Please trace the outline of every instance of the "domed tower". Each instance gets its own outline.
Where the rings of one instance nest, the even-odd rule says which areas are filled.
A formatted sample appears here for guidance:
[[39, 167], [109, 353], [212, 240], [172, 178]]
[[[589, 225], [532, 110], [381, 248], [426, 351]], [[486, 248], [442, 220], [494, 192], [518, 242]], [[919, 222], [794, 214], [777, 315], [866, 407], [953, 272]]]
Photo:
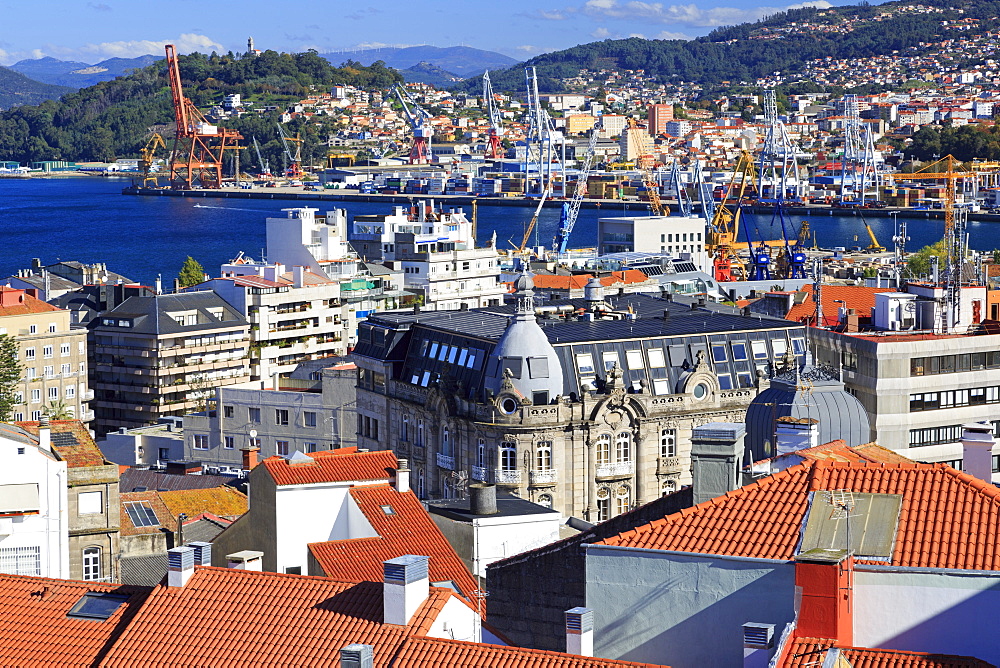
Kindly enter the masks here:
[[488, 364], [484, 384], [488, 397], [502, 413], [509, 414], [515, 412], [522, 403], [549, 403], [563, 392], [563, 375], [560, 360], [535, 317], [532, 279], [525, 273], [516, 279], [514, 285], [517, 296], [516, 312], [498, 342]]
[[771, 380], [770, 387], [759, 394], [749, 405], [746, 416], [747, 437], [746, 442], [755, 461], [775, 456], [777, 452], [775, 441], [778, 419], [786, 416], [800, 419], [805, 418], [818, 421], [819, 444], [841, 439], [850, 447], [870, 442], [871, 432], [868, 414], [858, 399], [845, 390], [845, 384], [824, 368], [814, 365], [808, 357], [805, 365], [799, 369], [797, 362], [793, 362]]

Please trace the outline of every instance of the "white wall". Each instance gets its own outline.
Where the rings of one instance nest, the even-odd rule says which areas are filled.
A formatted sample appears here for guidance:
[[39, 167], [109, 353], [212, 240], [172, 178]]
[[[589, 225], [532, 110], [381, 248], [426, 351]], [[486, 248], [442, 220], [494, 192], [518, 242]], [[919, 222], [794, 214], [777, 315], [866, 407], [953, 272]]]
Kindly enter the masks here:
[[473, 574], [485, 578], [488, 565], [500, 560], [558, 540], [562, 516], [556, 513], [548, 513], [538, 516], [521, 516], [474, 519]]
[[283, 573], [287, 567], [301, 567], [303, 573], [307, 572], [308, 543], [378, 536], [349, 494], [350, 484], [337, 486], [325, 484], [309, 486], [281, 486], [277, 488], [275, 501], [277, 534], [276, 570]]
[[452, 596], [447, 602], [432, 624], [427, 634], [429, 637], [458, 640], [472, 642], [481, 642], [481, 625], [478, 614], [456, 596]]
[[895, 570], [873, 570], [858, 565], [855, 570], [854, 593], [854, 645], [972, 656], [1000, 665], [1000, 644], [998, 640], [996, 614], [1000, 607], [1000, 572], [985, 572], [964, 573], [960, 571], [922, 572]]

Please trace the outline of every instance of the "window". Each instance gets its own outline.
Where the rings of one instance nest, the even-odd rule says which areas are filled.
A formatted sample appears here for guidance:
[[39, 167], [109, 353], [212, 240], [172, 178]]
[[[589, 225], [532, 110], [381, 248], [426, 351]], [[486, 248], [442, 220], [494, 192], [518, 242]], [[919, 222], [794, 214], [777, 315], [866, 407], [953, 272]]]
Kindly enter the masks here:
[[160, 447], [158, 450], [158, 459], [162, 462], [168, 461], [170, 456], [169, 448], [164, 447]]
[[630, 506], [631, 499], [630, 488], [626, 485], [622, 485], [616, 490], [615, 497], [615, 514], [619, 515], [627, 512]]
[[284, 426], [288, 425], [288, 409], [275, 409], [275, 424]]
[[315, 453], [317, 450], [317, 443], [313, 442], [308, 442], [304, 444], [307, 453]]
[[664, 354], [663, 350], [660, 348], [650, 348], [647, 352], [650, 368], [663, 368], [666, 366]]
[[129, 595], [99, 592], [87, 592], [66, 615], [70, 617], [100, 620], [107, 620], [129, 599]]
[[527, 359], [530, 378], [548, 378], [549, 374], [548, 359], [545, 357], [529, 357]]
[[225, 436], [223, 441], [223, 445], [224, 449], [235, 449], [235, 438], [231, 436]]
[[225, 418], [234, 418], [234, 406], [230, 405], [224, 405], [223, 408], [223, 414]]
[[53, 349], [54, 349], [52, 345], [47, 345], [43, 347], [43, 357], [47, 359], [53, 357]]
[[85, 342], [81, 341], [82, 342], [78, 342], [78, 354], [82, 355], [85, 354]]
[[627, 462], [631, 461], [631, 446], [632, 436], [630, 432], [621, 432], [617, 434], [615, 441], [616, 449], [616, 462]]
[[316, 412], [305, 411], [304, 414], [304, 423], [306, 427], [310, 427], [312, 428], [316, 427], [317, 422], [316, 419]]
[[55, 386], [47, 388], [47, 395], [49, 399], [58, 399], [59, 395], [59, 387]]
[[676, 430], [672, 428], [661, 428], [660, 457], [676, 457]]
[[36, 350], [34, 347], [25, 349], [25, 360], [32, 360], [36, 359]]
[[101, 579], [101, 550], [97, 547], [89, 547], [84, 549], [82, 554], [83, 572], [83, 579], [92, 581]]
[[788, 348], [787, 343], [784, 339], [772, 339], [771, 344], [775, 360], [781, 358], [786, 352]]
[[41, 560], [40, 547], [27, 547], [0, 548], [0, 572], [18, 575], [41, 576]]
[[644, 368], [643, 358], [641, 350], [626, 350], [626, 362], [629, 370], [640, 370]]
[[424, 447], [424, 425], [422, 419], [418, 419], [417, 424], [416, 440], [415, 445], [419, 447]]
[[41, 415], [41, 411], [39, 410], [35, 410], [31, 412], [31, 421], [36, 421], [40, 420]]
[[595, 372], [594, 367], [593, 358], [591, 354], [588, 353], [584, 354], [577, 354], [576, 357], [577, 367], [580, 374], [591, 374]]
[[611, 352], [606, 352], [602, 353], [603, 364], [604, 366], [604, 370], [607, 371], [611, 370], [613, 367], [618, 366], [620, 367], [618, 353], [613, 351]]
[[450, 430], [446, 427], [442, 429], [441, 448], [442, 454], [450, 456], [452, 455], [452, 442], [450, 438]]
[[747, 354], [747, 349], [745, 343], [732, 343], [732, 355], [734, 361], [744, 361], [748, 359]]
[[149, 527], [158, 525], [159, 521], [155, 513], [147, 501], [130, 501], [123, 504], [127, 513], [133, 524], [137, 528]]
[[64, 376], [69, 376], [72, 372], [72, 364], [66, 363], [61, 365], [60, 373]]
[[92, 491], [90, 492], [81, 492], [78, 496], [78, 515], [93, 514], [103, 514], [103, 495], [101, 491]]
[[608, 434], [603, 434], [598, 437], [596, 445], [596, 461], [598, 465], [606, 464], [610, 464], [611, 436]]
[[552, 468], [552, 441], [541, 441], [536, 445], [535, 462], [535, 469], [538, 471], [550, 471]]
[[208, 435], [202, 434], [194, 434], [193, 437], [193, 449], [198, 450], [209, 450], [209, 440]]
[[961, 440], [962, 429], [961, 425], [954, 425], [950, 426], [944, 426], [910, 430], [910, 447], [919, 447], [921, 446], [954, 443]]
[[66, 343], [65, 344], [61, 344], [60, 349], [60, 356], [69, 356], [71, 353], [71, 349], [70, 344]]
[[766, 342], [762, 340], [751, 341], [751, 347], [754, 359], [759, 360], [767, 359], [768, 355]]
[[248, 410], [248, 416], [249, 422], [256, 423], [260, 423], [261, 419], [260, 408], [254, 407], [250, 407]]
[[712, 351], [713, 361], [717, 363], [724, 363], [728, 361], [727, 351], [725, 345], [712, 345]]
[[275, 442], [276, 452], [278, 456], [287, 457], [289, 454], [289, 442], [285, 440], [276, 440]]
[[25, 370], [27, 380], [28, 379], [32, 379], [36, 378], [37, 372], [35, 367], [30, 367]]
[[55, 375], [54, 370], [54, 366], [50, 365], [43, 367], [43, 374], [45, 378], [53, 378]]
[[502, 442], [500, 448], [500, 466], [501, 470], [507, 472], [514, 471], [517, 469], [516, 458], [516, 444], [512, 442]]
[[36, 334], [38, 330], [37, 329], [37, 325], [33, 324], [32, 324], [30, 325], [29, 326], [29, 333], [32, 334]]
[[597, 509], [598, 515], [597, 520], [600, 522], [610, 519], [610, 500], [611, 496], [610, 491], [607, 487], [599, 487], [596, 494], [597, 502]]
[[400, 440], [404, 442], [409, 440], [409, 415], [403, 415], [402, 418], [400, 432]]
[[479, 438], [476, 453], [476, 466], [482, 468], [486, 468], [486, 443], [484, 438]]
[[31, 389], [31, 403], [41, 403], [41, 389]]
[[733, 389], [733, 385], [732, 376], [729, 374], [720, 374], [717, 376], [719, 383], [720, 389], [724, 390], [728, 390]]

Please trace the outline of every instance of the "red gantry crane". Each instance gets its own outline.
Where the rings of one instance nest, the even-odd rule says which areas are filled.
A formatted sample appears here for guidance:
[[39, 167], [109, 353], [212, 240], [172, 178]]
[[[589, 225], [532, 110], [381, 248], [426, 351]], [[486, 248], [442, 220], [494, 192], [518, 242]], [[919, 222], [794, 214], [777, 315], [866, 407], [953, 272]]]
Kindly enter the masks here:
[[223, 161], [226, 151], [239, 149], [238, 142], [242, 137], [237, 131], [210, 124], [189, 98], [184, 96], [175, 46], [167, 43], [165, 49], [176, 124], [176, 132], [170, 160], [170, 181], [173, 189], [208, 188], [222, 188]]
[[502, 117], [498, 108], [496, 98], [489, 75], [488, 69], [483, 76], [484, 101], [490, 126], [487, 133], [488, 139], [488, 145], [485, 156], [490, 159], [498, 159], [504, 156], [505, 151], [502, 144], [502, 138], [504, 134], [504, 129], [502, 125]]
[[413, 142], [409, 156], [409, 164], [428, 164], [432, 162], [433, 158], [431, 143], [433, 135], [433, 128], [430, 123], [431, 114], [419, 106], [409, 93], [409, 92], [397, 85], [394, 90], [412, 129], [413, 135]]

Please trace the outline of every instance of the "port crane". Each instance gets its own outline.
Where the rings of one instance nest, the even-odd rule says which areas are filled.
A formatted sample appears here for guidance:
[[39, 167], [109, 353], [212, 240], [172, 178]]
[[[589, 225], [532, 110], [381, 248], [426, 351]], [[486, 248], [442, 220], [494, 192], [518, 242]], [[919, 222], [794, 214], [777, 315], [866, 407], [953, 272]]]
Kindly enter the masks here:
[[583, 199], [587, 192], [588, 179], [591, 171], [596, 150], [596, 143], [601, 123], [597, 123], [592, 130], [585, 158], [578, 172], [574, 193], [571, 201], [563, 204], [563, 212], [561, 217], [559, 230], [554, 240], [553, 248], [560, 255], [565, 254], [569, 237], [575, 226]]
[[493, 89], [488, 70], [483, 74], [483, 94], [490, 126], [487, 132], [488, 142], [485, 158], [496, 159], [503, 157], [504, 152], [502, 141], [504, 131], [500, 113], [497, 107], [495, 94]]
[[[289, 165], [285, 171], [285, 177], [298, 178], [302, 176], [301, 163], [301, 146], [302, 140], [297, 134], [295, 138], [288, 137], [281, 125], [277, 123], [278, 132], [283, 144], [284, 152], [289, 161]], [[290, 142], [296, 144], [294, 155], [292, 152], [290, 146]]]
[[431, 114], [418, 105], [406, 90], [397, 85], [394, 89], [397, 97], [410, 124], [413, 134], [413, 143], [409, 155], [409, 164], [429, 164], [433, 159], [431, 143], [433, 135], [433, 129], [429, 122]]
[[725, 190], [721, 201], [714, 211], [706, 238], [705, 249], [713, 259], [715, 279], [723, 282], [741, 279], [746, 273], [743, 262], [736, 252], [736, 244], [739, 232], [742, 203], [752, 189], [756, 179], [753, 158], [748, 151], [742, 150], [731, 179]]
[[198, 186], [205, 188], [221, 188], [225, 151], [237, 149], [238, 143], [243, 137], [239, 132], [211, 124], [189, 98], [184, 95], [175, 45], [167, 44], [165, 48], [168, 74], [176, 123], [176, 130], [170, 160], [170, 179], [173, 189], [188, 189]]
[[260, 176], [270, 179], [271, 175], [269, 164], [262, 157], [258, 141], [254, 135], [253, 142], [260, 170]]
[[166, 145], [161, 135], [154, 133], [144, 147], [140, 151], [141, 158], [138, 166], [142, 176], [141, 181], [141, 187], [146, 187], [151, 183], [154, 188], [158, 186], [157, 177], [150, 175], [157, 149], [165, 149]]
[[643, 184], [648, 194], [651, 212], [655, 216], [661, 216], [665, 215], [659, 192], [659, 184], [655, 179], [652, 172], [655, 160], [653, 155], [646, 152], [646, 145], [641, 145], [637, 138], [640, 133], [638, 126], [634, 119], [628, 118], [628, 139], [637, 155], [636, 162]]

